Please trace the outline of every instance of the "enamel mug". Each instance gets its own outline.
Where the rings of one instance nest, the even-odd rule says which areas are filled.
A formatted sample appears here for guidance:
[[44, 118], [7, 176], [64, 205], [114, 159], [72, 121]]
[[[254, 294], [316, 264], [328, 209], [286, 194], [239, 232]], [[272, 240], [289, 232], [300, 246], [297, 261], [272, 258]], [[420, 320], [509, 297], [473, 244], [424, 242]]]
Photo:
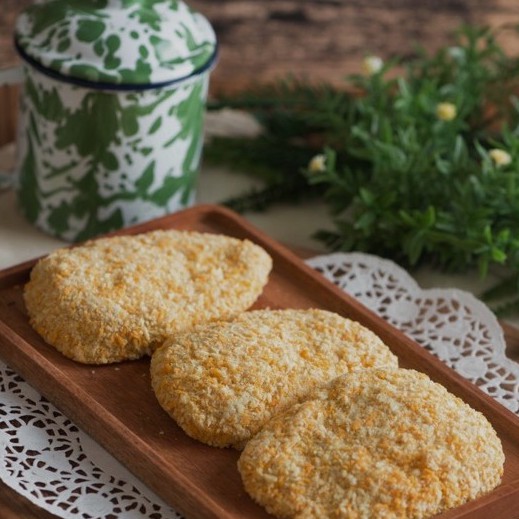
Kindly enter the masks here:
[[30, 7], [19, 16], [15, 30], [15, 43], [23, 62], [24, 73], [18, 133], [17, 197], [20, 209], [31, 222], [44, 231], [65, 240], [78, 241], [176, 211], [193, 204], [203, 140], [203, 119], [210, 71], [216, 60], [217, 46], [214, 32], [208, 21], [181, 1], [169, 0], [50, 0]]

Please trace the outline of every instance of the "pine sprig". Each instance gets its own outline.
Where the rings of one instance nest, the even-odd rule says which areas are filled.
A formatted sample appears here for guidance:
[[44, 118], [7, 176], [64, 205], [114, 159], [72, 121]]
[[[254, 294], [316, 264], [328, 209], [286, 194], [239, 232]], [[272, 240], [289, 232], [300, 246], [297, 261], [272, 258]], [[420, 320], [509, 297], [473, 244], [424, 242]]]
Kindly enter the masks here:
[[232, 170], [239, 173], [243, 173], [262, 181], [267, 185], [279, 183], [287, 178], [301, 176], [301, 167], [307, 163], [316, 151], [307, 149], [305, 145], [299, 145], [284, 141], [282, 143], [276, 135], [266, 134], [253, 139], [241, 138], [213, 137], [204, 150], [204, 159], [213, 164], [224, 164]]
[[[391, 258], [409, 268], [425, 263], [444, 269], [462, 271], [477, 266], [483, 278], [494, 265], [504, 265], [513, 275], [513, 294], [505, 309], [519, 308], [519, 104], [519, 60], [506, 55], [491, 30], [485, 28], [463, 27], [457, 33], [454, 45], [443, 48], [431, 55], [420, 49], [415, 59], [404, 63], [397, 59], [385, 65], [380, 59], [370, 59], [367, 73], [349, 77], [343, 91], [322, 84], [317, 86], [292, 79], [250, 91], [223, 104], [249, 110], [264, 127], [264, 134], [247, 145], [242, 142], [234, 157], [228, 154], [230, 141], [215, 142], [212, 155], [227, 163], [232, 160], [246, 171], [263, 170], [264, 191], [233, 200], [234, 207], [264, 209], [276, 201], [292, 196], [289, 186], [298, 184], [294, 194], [309, 193], [316, 187], [328, 205], [334, 221], [334, 229], [321, 231], [315, 236], [333, 250], [361, 250]], [[498, 290], [485, 296], [494, 297]]]
[[308, 185], [302, 176], [297, 177], [292, 177], [288, 180], [281, 183], [274, 183], [262, 188], [256, 188], [238, 196], [229, 198], [221, 203], [239, 213], [252, 212], [260, 212], [265, 210], [274, 203], [294, 203], [303, 201], [316, 196], [319, 190], [309, 190]]

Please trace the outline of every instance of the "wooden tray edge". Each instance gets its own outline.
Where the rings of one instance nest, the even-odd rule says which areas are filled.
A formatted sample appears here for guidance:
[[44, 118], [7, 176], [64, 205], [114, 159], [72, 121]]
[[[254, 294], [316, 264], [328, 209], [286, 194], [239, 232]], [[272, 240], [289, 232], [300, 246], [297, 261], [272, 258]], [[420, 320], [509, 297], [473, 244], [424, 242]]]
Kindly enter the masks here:
[[[335, 299], [343, 303], [338, 306], [351, 306], [361, 315], [366, 326], [373, 328], [376, 334], [379, 329], [384, 333], [378, 335], [386, 335], [401, 341], [407, 349], [411, 349], [423, 362], [427, 372], [431, 370], [439, 377], [439, 382], [446, 386], [445, 381], [449, 381], [449, 390], [456, 394], [462, 393], [461, 397], [466, 401], [466, 391], [475, 404], [494, 417], [493, 425], [497, 419], [499, 427], [513, 432], [514, 437], [519, 440], [519, 418], [478, 388], [395, 328], [388, 324], [375, 314], [303, 262], [298, 256], [232, 211], [219, 206], [203, 205], [139, 225], [112, 234], [134, 234], [157, 228], [169, 228], [169, 222], [182, 218], [187, 221], [193, 214], [200, 213], [203, 218], [220, 218], [233, 222], [234, 226], [249, 235], [252, 240], [267, 249], [279, 261], [291, 265], [295, 263], [302, 278], [311, 279], [316, 286], [325, 286]], [[442, 518], [475, 518], [474, 512], [483, 506], [486, 511], [488, 506], [503, 498], [512, 499], [519, 493], [519, 488], [508, 484], [498, 488], [499, 495], [493, 493], [441, 515]], [[67, 408], [64, 414], [72, 418], [110, 452], [128, 466], [124, 455], [113, 449], [110, 440], [99, 436], [99, 428], [93, 429], [88, 420], [78, 414], [77, 409]], [[0, 271], [0, 287], [7, 281], [20, 279], [28, 273], [38, 258]], [[234, 519], [235, 515], [229, 515], [211, 500], [200, 502], [200, 494], [196, 493], [197, 507], [204, 506], [197, 517], [207, 519], [216, 517]], [[32, 384], [30, 371], [26, 370], [27, 352], [22, 355], [11, 366]], [[0, 344], [4, 338], [10, 343], [16, 334], [0, 320]], [[188, 479], [179, 473], [179, 478], [187, 492], [193, 497], [193, 489], [197, 487]], [[55, 388], [33, 386], [45, 396], [50, 395], [49, 401], [53, 401]], [[159, 486], [150, 485], [160, 496], [165, 491]], [[173, 505], [181, 512], [188, 515], [180, 503]], [[118, 434], [127, 436], [127, 428], [123, 426]], [[143, 449], [149, 459], [154, 458], [153, 453]], [[52, 371], [52, 364], [43, 358], [49, 367]], [[103, 417], [102, 412], [94, 418]], [[54, 385], [60, 385], [54, 378]], [[83, 396], [76, 403], [81, 404]], [[135, 474], [142, 478], [140, 473]]]

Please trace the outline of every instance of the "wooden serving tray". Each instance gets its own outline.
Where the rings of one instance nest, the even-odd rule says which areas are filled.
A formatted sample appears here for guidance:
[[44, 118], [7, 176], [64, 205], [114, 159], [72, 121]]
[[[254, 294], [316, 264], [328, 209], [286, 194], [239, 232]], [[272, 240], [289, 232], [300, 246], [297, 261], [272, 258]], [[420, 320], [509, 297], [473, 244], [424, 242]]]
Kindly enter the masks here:
[[[45, 343], [29, 325], [22, 298], [23, 285], [28, 279], [34, 260], [0, 272], [0, 357], [45, 396], [124, 464], [168, 503], [189, 518], [257, 519], [271, 517], [244, 492], [236, 466], [239, 454], [236, 450], [212, 448], [187, 437], [159, 406], [150, 387], [148, 359], [98, 367], [79, 364], [66, 358]], [[274, 266], [269, 282], [254, 308], [290, 308], [317, 307], [330, 310], [360, 322], [378, 334], [399, 358], [402, 366], [424, 372], [487, 416], [502, 440], [506, 456], [505, 471], [502, 484], [490, 494], [439, 516], [444, 519], [462, 518], [479, 519], [519, 519], [519, 418], [494, 401], [475, 386], [465, 380], [410, 339], [322, 277], [288, 250], [227, 209], [215, 206], [199, 206], [194, 208], [124, 230], [113, 234], [134, 234], [156, 229], [184, 229], [223, 234], [240, 238], [248, 238], [266, 249], [273, 256]]]

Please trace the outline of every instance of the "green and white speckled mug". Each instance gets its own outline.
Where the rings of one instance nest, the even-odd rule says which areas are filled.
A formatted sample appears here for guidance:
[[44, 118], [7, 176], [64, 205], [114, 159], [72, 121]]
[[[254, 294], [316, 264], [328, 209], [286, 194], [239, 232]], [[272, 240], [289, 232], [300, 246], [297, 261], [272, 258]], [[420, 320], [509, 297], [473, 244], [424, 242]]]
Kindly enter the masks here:
[[180, 1], [170, 0], [51, 0], [29, 7], [17, 20], [15, 35], [16, 46], [23, 59], [25, 71], [19, 124], [17, 193], [20, 207], [28, 219], [44, 231], [66, 240], [77, 241], [176, 211], [193, 203], [203, 139], [203, 118], [210, 70], [215, 62], [217, 51], [215, 34], [207, 20]]

